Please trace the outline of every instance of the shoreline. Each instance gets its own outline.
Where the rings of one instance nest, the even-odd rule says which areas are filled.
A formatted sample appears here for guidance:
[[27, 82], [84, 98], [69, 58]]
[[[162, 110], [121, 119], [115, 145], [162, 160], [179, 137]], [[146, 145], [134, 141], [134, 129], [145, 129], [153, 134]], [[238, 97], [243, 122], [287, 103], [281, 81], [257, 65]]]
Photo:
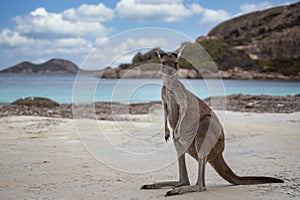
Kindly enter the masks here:
[[[200, 70], [180, 68], [178, 72], [179, 72], [179, 77], [186, 79], [211, 79], [244, 80], [267, 80], [288, 81], [295, 81], [300, 82], [300, 74], [294, 75], [291, 74], [289, 75], [277, 72], [262, 72], [255, 70], [245, 70], [239, 67], [235, 67], [227, 70], [220, 70], [216, 73], [205, 69]], [[120, 78], [125, 79], [135, 79], [148, 78], [152, 79], [158, 78], [162, 78], [162, 75], [160, 71], [151, 70], [147, 71], [141, 69], [143, 68], [137, 66], [136, 67], [127, 69], [113, 68], [108, 68], [104, 69], [96, 74], [96, 78], [120, 79]]]
[[[200, 72], [193, 69], [188, 69], [180, 68], [179, 73], [179, 78], [188, 79], [200, 79], [212, 80], [216, 79], [231, 80], [242, 80], [249, 81], [253, 80], [262, 81], [273, 81], [296, 82], [300, 82], [300, 74], [296, 75], [286, 75], [281, 73], [275, 72], [260, 72], [253, 70], [244, 70], [239, 67], [234, 67], [236, 68], [225, 70], [221, 70], [217, 73], [213, 73], [209, 71], [205, 70]], [[110, 79], [160, 79], [163, 78], [159, 71], [144, 71], [138, 68], [136, 69], [126, 69], [110, 68], [97, 71], [98, 72], [79, 69], [80, 74], [88, 74], [93, 75], [97, 78]], [[72, 75], [76, 76], [78, 73], [18, 73], [0, 72], [0, 75], [54, 75]]]
[[[115, 115], [124, 115], [128, 114], [132, 115], [143, 114], [149, 114], [154, 107], [161, 107], [161, 102], [159, 101], [144, 103], [123, 104], [115, 102], [99, 102], [88, 104], [59, 104], [49, 99], [37, 97], [32, 97], [28, 98], [20, 99], [8, 105], [0, 105], [0, 117], [15, 116], [20, 116], [24, 115], [60, 118], [74, 118], [74, 113], [76, 118], [83, 118], [103, 120], [115, 120]], [[226, 97], [211, 97], [203, 100], [204, 102], [214, 110], [223, 110], [239, 112], [266, 113], [287, 113], [300, 112], [300, 94], [295, 95], [281, 96], [257, 95], [249, 95], [237, 94], [235, 95], [230, 95]], [[122, 118], [122, 120], [126, 120], [126, 118]]]

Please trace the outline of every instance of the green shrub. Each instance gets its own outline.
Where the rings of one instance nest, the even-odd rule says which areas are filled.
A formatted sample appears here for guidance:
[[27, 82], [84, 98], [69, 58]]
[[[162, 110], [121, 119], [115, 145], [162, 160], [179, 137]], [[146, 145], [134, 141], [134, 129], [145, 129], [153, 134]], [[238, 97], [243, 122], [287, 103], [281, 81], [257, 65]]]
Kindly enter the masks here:
[[297, 75], [300, 71], [300, 58], [292, 58], [278, 57], [278, 58], [271, 60], [257, 60], [258, 64], [262, 71], [269, 72], [277, 72], [282, 73], [286, 75]]

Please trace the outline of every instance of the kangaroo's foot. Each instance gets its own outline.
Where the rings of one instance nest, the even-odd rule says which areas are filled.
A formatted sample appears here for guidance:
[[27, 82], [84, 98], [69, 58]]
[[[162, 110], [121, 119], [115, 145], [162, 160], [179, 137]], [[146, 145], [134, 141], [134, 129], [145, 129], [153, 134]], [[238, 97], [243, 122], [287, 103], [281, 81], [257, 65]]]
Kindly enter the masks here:
[[202, 186], [196, 185], [192, 185], [194, 186], [184, 186], [177, 188], [174, 189], [167, 192], [165, 196], [169, 196], [182, 194], [186, 193], [195, 192], [200, 192], [206, 190], [206, 188]]
[[185, 186], [189, 186], [190, 184], [189, 182], [179, 181], [167, 181], [165, 182], [160, 182], [152, 184], [143, 185], [141, 188], [142, 189], [159, 189], [169, 187], [169, 188], [173, 188]]

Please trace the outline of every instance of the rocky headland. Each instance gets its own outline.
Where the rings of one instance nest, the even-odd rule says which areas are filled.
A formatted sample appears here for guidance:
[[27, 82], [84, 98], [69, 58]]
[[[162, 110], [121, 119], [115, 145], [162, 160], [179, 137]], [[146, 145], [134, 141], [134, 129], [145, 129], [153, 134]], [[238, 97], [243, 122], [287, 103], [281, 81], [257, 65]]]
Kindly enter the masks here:
[[[276, 7], [239, 16], [224, 22], [218, 25], [209, 32], [207, 36], [199, 36], [194, 43], [185, 42], [185, 48], [183, 52], [187, 56], [193, 52], [197, 56], [196, 46], [200, 44], [209, 54], [212, 60], [208, 60], [207, 56], [203, 58], [197, 58], [196, 66], [192, 65], [187, 59], [180, 59], [179, 62], [181, 68], [180, 73], [183, 78], [213, 78], [220, 77], [224, 79], [242, 79], [291, 80], [300, 80], [300, 13], [300, 2], [289, 5]], [[134, 56], [131, 63], [122, 64], [117, 68], [108, 68], [99, 73], [98, 76], [104, 78], [160, 78], [158, 60], [155, 50], [161, 51], [157, 48], [143, 54], [139, 53]], [[201, 55], [202, 51], [197, 54]]]

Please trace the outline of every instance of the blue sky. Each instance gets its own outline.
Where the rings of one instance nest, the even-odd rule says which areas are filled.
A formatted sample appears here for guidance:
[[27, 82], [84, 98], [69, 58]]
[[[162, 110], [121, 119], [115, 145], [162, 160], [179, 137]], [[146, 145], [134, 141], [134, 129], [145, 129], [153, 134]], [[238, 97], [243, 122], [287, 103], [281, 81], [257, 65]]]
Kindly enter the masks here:
[[[0, 10], [1, 15], [0, 22], [0, 70], [23, 61], [30, 61], [36, 63], [44, 62], [52, 58], [59, 58], [68, 59], [80, 65], [88, 54], [99, 41], [106, 41], [112, 36], [124, 31], [136, 28], [151, 27], [158, 27], [170, 29], [180, 32], [193, 39], [201, 35], [206, 35], [211, 28], [223, 21], [238, 15], [275, 6], [289, 4], [297, 1], [289, 0], [274, 0], [260, 1], [256, 0], [252, 1], [238, 0], [225, 1], [215, 0], [121, 0], [117, 1], [77, 0], [2, 0]], [[146, 37], [144, 38], [139, 38], [139, 44], [153, 42], [153, 47], [159, 46], [162, 42], [162, 40]], [[118, 52], [127, 51], [126, 47], [131, 45], [120, 45]], [[99, 51], [99, 59], [106, 56], [104, 52]], [[121, 61], [124, 62], [130, 61], [130, 56], [128, 56]], [[123, 42], [131, 42], [136, 39], [133, 37]]]

